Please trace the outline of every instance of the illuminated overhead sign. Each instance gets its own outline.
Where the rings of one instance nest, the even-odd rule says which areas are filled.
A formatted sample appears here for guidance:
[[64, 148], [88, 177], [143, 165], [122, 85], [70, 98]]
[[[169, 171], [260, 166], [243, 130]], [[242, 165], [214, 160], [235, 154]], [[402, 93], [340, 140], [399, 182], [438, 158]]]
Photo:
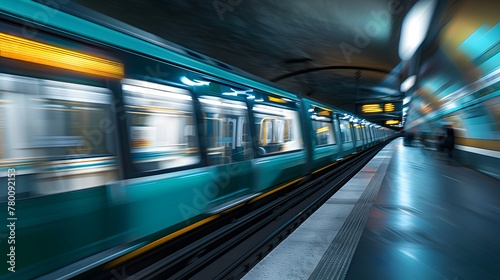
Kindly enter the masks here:
[[387, 103], [385, 104], [384, 105], [384, 112], [393, 112], [395, 109], [395, 105], [392, 103]]
[[402, 106], [401, 102], [388, 102], [390, 103], [386, 103], [364, 104], [360, 104], [356, 107], [358, 108], [358, 113], [365, 114], [385, 113], [392, 112], [396, 112], [401, 111]]
[[399, 124], [400, 121], [398, 120], [388, 120], [384, 123], [387, 125], [395, 125]]
[[383, 107], [382, 109], [381, 104], [366, 104], [362, 106], [362, 112], [365, 113], [378, 113], [383, 112]]

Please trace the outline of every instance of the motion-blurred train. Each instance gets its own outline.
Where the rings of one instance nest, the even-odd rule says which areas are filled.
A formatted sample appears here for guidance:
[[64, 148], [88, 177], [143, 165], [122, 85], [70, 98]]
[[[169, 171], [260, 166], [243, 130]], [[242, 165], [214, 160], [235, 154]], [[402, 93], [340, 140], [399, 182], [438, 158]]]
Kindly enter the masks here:
[[[151, 235], [159, 231], [176, 232], [237, 205], [257, 200], [276, 189], [291, 184], [350, 155], [391, 137], [394, 132], [327, 105], [289, 93], [222, 63], [140, 32], [120, 31], [116, 28], [106, 27], [36, 2], [26, 1], [4, 1], [0, 7], [0, 158], [1, 207], [5, 224], [14, 223], [16, 227], [1, 230], [1, 255], [16, 253], [14, 258], [7, 256], [7, 267], [14, 267], [17, 277], [30, 278], [42, 275], [80, 260]], [[145, 244], [137, 244], [114, 253], [118, 256]], [[2, 268], [0, 275], [8, 275], [11, 271]]]

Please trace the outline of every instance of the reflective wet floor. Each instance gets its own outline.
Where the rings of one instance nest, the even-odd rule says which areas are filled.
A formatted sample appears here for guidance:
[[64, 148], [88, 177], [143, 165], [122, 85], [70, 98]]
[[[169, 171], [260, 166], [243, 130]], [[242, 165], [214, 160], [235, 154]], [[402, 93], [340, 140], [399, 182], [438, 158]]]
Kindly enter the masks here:
[[394, 153], [354, 255], [345, 279], [438, 279], [442, 280], [477, 279], [500, 279], [500, 181], [459, 165], [442, 153], [409, 146], [396, 145]]
[[401, 139], [396, 139], [381, 152], [355, 177], [289, 237], [246, 275], [244, 279], [381, 279], [387, 280], [412, 279], [460, 280], [465, 279], [500, 279], [500, 182], [496, 179], [462, 166], [440, 152], [424, 149], [419, 146], [404, 146]]

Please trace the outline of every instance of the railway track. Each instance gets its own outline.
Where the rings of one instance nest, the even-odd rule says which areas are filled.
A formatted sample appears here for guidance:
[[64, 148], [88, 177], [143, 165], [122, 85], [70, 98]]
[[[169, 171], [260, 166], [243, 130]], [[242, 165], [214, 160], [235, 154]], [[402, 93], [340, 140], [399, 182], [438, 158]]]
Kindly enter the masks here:
[[104, 263], [81, 274], [75, 278], [84, 279], [154, 279], [238, 279], [244, 275], [322, 205], [367, 163], [374, 156], [385, 146], [385, 142], [352, 156], [317, 174], [305, 183], [288, 187], [255, 203], [245, 205], [235, 210], [220, 216], [212, 221], [132, 259], [114, 266], [110, 267], [109, 263]]

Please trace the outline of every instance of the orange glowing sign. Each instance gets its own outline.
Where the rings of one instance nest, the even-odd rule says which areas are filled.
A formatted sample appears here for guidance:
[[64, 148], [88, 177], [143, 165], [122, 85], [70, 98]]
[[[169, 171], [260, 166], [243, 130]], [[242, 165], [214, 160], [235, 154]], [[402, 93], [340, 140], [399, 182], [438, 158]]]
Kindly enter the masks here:
[[386, 125], [394, 125], [399, 124], [400, 121], [398, 120], [387, 120], [386, 123]]

